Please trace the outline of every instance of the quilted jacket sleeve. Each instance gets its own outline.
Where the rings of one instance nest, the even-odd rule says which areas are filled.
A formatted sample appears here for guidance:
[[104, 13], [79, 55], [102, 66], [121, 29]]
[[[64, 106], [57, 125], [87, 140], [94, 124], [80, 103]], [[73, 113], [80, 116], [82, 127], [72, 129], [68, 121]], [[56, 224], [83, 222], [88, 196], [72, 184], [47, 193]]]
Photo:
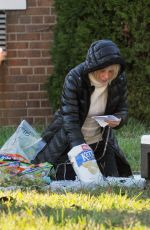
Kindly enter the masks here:
[[121, 127], [125, 124], [127, 123], [128, 116], [128, 112], [127, 95], [127, 82], [125, 74], [123, 73], [120, 77], [118, 85], [119, 93], [119, 95], [120, 99], [118, 104], [117, 109], [114, 115], [121, 119], [120, 125], [115, 128], [119, 128]]
[[78, 93], [77, 93], [79, 85], [80, 77], [76, 75], [72, 75], [70, 72], [66, 78], [64, 83], [62, 95], [61, 100], [61, 113], [63, 117], [63, 124], [65, 131], [66, 134], [71, 147], [81, 144], [85, 142], [83, 135], [81, 131], [79, 116], [79, 104]]

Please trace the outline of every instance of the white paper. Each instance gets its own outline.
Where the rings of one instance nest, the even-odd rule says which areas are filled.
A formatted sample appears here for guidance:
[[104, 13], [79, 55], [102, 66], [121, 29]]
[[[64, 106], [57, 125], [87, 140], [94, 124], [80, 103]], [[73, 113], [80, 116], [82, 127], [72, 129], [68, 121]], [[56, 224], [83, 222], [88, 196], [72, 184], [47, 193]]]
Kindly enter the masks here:
[[106, 115], [102, 116], [93, 116], [92, 118], [96, 120], [102, 128], [103, 127], [104, 127], [108, 125], [109, 124], [105, 121], [118, 121], [122, 120], [118, 118], [113, 115]]

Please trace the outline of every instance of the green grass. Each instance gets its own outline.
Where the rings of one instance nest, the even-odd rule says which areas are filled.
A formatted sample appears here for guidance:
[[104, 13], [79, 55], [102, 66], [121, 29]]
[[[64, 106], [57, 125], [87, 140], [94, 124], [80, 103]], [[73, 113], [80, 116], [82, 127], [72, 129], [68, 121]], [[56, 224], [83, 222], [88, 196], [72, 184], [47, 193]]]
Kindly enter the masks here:
[[[124, 229], [141, 230], [150, 229], [150, 189], [148, 188], [144, 190], [136, 189], [114, 188], [109, 187], [105, 188], [101, 188], [90, 191], [83, 190], [76, 192], [69, 192], [53, 193], [50, 191], [40, 191], [27, 188], [23, 190], [2, 192], [0, 190], [0, 230], [26, 230], [31, 229], [40, 230], [49, 229], [55, 230], [59, 229], [74, 230], [83, 230]], [[148, 134], [148, 128], [132, 119], [129, 122], [128, 126], [121, 129], [117, 133], [119, 143], [126, 155], [134, 171], [140, 171], [140, 139], [142, 134]], [[2, 145], [15, 130], [12, 128], [0, 128], [0, 145]]]
[[89, 193], [81, 191], [82, 192], [74, 193], [54, 194], [49, 192], [43, 193], [38, 193], [37, 191], [17, 192], [8, 192], [6, 193], [0, 192], [0, 196], [6, 196], [11, 198], [10, 201], [4, 202], [1, 201], [0, 210], [1, 208], [0, 223], [0, 229], [9, 229], [13, 230], [26, 229], [68, 229], [66, 230], [75, 229], [90, 229], [94, 230], [99, 229], [118, 229], [150, 229], [150, 223], [149, 215], [150, 205], [150, 199], [146, 198], [145, 195], [135, 190], [130, 191], [116, 190], [114, 191], [109, 188], [106, 189]]
[[119, 144], [120, 145], [128, 160], [131, 165], [133, 171], [140, 171], [140, 164], [141, 146], [141, 136], [143, 135], [150, 134], [150, 127], [147, 127], [143, 124], [134, 119], [129, 119], [128, 125], [117, 131], [117, 136]]

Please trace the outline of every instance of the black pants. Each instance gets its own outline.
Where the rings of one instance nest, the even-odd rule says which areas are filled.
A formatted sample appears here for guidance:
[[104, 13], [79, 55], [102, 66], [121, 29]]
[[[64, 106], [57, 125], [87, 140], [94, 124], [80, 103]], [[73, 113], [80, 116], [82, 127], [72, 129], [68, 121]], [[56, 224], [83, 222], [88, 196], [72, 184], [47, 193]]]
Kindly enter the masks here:
[[[97, 163], [102, 174], [107, 177], [108, 176], [113, 176], [117, 177], [119, 176], [117, 166], [115, 155], [115, 154], [109, 146], [108, 145], [105, 153], [103, 157], [103, 153], [105, 145], [103, 142], [100, 142], [97, 147], [97, 143], [91, 145], [89, 146], [93, 149], [95, 157], [97, 161]], [[65, 163], [58, 164], [55, 168], [56, 172], [56, 179], [59, 180], [75, 180], [76, 176], [75, 172], [70, 162], [69, 161], [68, 156], [66, 156]]]

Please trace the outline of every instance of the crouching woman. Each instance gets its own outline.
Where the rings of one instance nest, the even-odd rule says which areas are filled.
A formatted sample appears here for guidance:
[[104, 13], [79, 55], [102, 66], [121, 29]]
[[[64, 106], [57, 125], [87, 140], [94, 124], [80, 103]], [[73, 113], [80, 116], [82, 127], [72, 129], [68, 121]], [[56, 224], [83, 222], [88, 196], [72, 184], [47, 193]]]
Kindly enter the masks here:
[[[56, 170], [56, 178], [59, 180], [63, 179], [74, 180], [76, 176], [75, 172], [68, 158], [67, 153], [74, 147], [86, 143], [93, 151], [101, 172], [104, 176], [127, 177], [133, 174], [132, 173], [130, 166], [118, 145], [113, 129], [120, 129], [127, 121], [128, 114], [127, 99], [127, 85], [125, 73], [125, 63], [123, 58], [117, 45], [110, 40], [99, 40], [92, 43], [87, 53], [86, 60], [71, 70], [66, 76], [61, 97], [61, 105], [59, 110], [55, 113], [53, 121], [46, 129], [42, 135], [47, 144], [45, 148], [38, 154], [33, 163], [48, 162], [52, 163]], [[117, 121], [107, 121], [109, 125], [103, 128], [91, 117], [100, 115], [113, 115], [120, 119]]]

